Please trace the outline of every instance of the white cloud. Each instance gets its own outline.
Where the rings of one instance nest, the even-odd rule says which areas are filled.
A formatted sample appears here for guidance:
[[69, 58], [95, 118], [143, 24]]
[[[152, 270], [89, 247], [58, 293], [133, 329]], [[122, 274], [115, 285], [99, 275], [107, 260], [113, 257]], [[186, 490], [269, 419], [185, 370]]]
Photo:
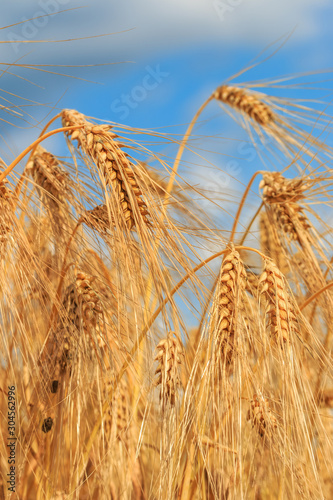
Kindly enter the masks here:
[[[167, 49], [179, 50], [183, 47], [202, 43], [225, 42], [231, 45], [242, 44], [263, 46], [296, 29], [291, 41], [314, 38], [321, 30], [321, 9], [332, 6], [330, 0], [171, 0], [166, 1], [152, 0], [90, 0], [86, 8], [34, 21], [2, 31], [2, 39], [21, 37], [28, 39], [65, 38], [88, 36], [100, 33], [114, 32], [134, 28], [133, 31], [95, 40], [76, 42], [66, 45], [49, 45], [44, 54], [62, 51], [64, 56], [74, 53], [81, 60], [84, 54], [94, 54], [109, 55], [119, 60], [124, 57], [134, 60], [139, 60], [154, 52]], [[74, 8], [82, 6], [82, 0], [41, 0], [33, 1], [17, 0], [6, 4], [6, 12], [2, 14], [2, 24], [8, 24], [44, 13]], [[16, 45], [18, 56], [36, 47], [22, 45]], [[7, 46], [7, 54], [13, 51], [13, 47]], [[39, 55], [41, 50], [38, 46]]]
[[[113, 67], [114, 71], [104, 70], [109, 82], [113, 75], [117, 78], [117, 71], [139, 71], [138, 83], [143, 74], [142, 70], [154, 60], [154, 67], [160, 63], [161, 69], [166, 71], [163, 57], [190, 49], [195, 51], [202, 46], [206, 52], [212, 44], [221, 49], [221, 56], [232, 54], [235, 46], [247, 49], [252, 46], [255, 53], [295, 28], [288, 46], [304, 38], [315, 41], [318, 34], [323, 32], [323, 20], [327, 18], [327, 9], [333, 9], [330, 0], [119, 0], [28, 0], [17, 0], [7, 3], [1, 17], [2, 27], [25, 20], [24, 23], [1, 30], [1, 39], [7, 43], [1, 45], [2, 54], [0, 62], [9, 63], [63, 64], [68, 65], [131, 61], [136, 62], [137, 66], [126, 65]], [[6, 73], [0, 83], [1, 88], [37, 101], [53, 103], [69, 88], [76, 86], [76, 80], [60, 79], [51, 75], [3, 66]], [[101, 73], [93, 68], [86, 70], [59, 68], [58, 72], [69, 73], [79, 77], [84, 76], [90, 80], [101, 81]], [[110, 36], [64, 43], [24, 44], [17, 40], [31, 41], [82, 38], [104, 33], [116, 33]], [[45, 91], [37, 89], [24, 81], [11, 76], [10, 71], [45, 87]], [[6, 98], [16, 100], [0, 91], [0, 104]], [[198, 56], [201, 69], [204, 56], [201, 52]], [[325, 52], [323, 42], [320, 43], [320, 55]], [[59, 14], [43, 18], [38, 16], [55, 13]], [[44, 107], [40, 112], [46, 114], [50, 108]], [[56, 67], [46, 69], [57, 71]], [[319, 47], [313, 42], [313, 47]], [[84, 3], [87, 7], [81, 8]]]

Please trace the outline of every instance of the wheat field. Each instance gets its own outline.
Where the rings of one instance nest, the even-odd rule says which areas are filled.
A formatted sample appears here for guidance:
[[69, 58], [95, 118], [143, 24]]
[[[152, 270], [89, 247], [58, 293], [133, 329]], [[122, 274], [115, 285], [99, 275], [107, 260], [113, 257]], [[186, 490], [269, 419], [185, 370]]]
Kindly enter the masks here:
[[[223, 81], [199, 107], [182, 138], [157, 132], [136, 129], [83, 115], [79, 110], [65, 109], [53, 114], [28, 148], [8, 164], [1, 160], [0, 183], [0, 319], [0, 403], [1, 433], [0, 456], [0, 499], [44, 500], [83, 499], [101, 500], [282, 499], [333, 499], [333, 396], [332, 329], [333, 320], [332, 175], [330, 166], [333, 150], [323, 138], [331, 126], [331, 117], [310, 102], [275, 97], [263, 91], [264, 84], [250, 85]], [[207, 105], [228, 114], [248, 134], [249, 142], [276, 159], [275, 169], [263, 157], [247, 186], [240, 187], [228, 218], [221, 205], [182, 169], [184, 153], [190, 148], [194, 127]], [[147, 144], [151, 138], [174, 145], [174, 158], [148, 150]], [[55, 135], [62, 137], [68, 153], [64, 156], [45, 148], [45, 139]], [[213, 203], [223, 222], [218, 225], [209, 211], [202, 208]]]

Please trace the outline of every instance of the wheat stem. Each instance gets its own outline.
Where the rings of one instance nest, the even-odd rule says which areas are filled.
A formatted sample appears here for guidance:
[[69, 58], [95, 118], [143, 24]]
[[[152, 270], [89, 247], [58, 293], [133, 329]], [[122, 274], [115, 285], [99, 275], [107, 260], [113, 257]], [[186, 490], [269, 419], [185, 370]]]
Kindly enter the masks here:
[[42, 130], [42, 133], [41, 131], [40, 136], [44, 135], [46, 131], [49, 127], [54, 121], [62, 116], [62, 112], [61, 112], [56, 115], [46, 124]]
[[321, 294], [333, 286], [333, 281], [331, 281], [325, 286], [316, 292], [305, 301], [299, 308], [301, 311], [310, 303], [315, 299]]
[[240, 239], [239, 245], [243, 245], [244, 242], [252, 226], [260, 212], [263, 206], [264, 206], [264, 202], [262, 202], [255, 213], [245, 231], [243, 235], [241, 241]]
[[[199, 326], [199, 332], [200, 332], [207, 312], [211, 298], [214, 292], [217, 283], [219, 278], [219, 276], [217, 276], [212, 287], [210, 291], [202, 312], [201, 315]], [[252, 218], [250, 222], [239, 243], [239, 245], [243, 245], [244, 242], [255, 220], [259, 214], [264, 204], [264, 202], [263, 201]]]
[[[24, 169], [16, 186], [15, 191], [15, 195], [18, 197], [20, 194], [22, 188], [25, 171], [25, 169]], [[61, 116], [61, 113], [59, 113], [48, 122], [43, 129], [39, 136], [40, 137], [42, 137], [45, 133], [47, 129], [55, 120]], [[32, 148], [27, 164], [30, 161], [33, 155], [38, 144], [36, 144], [36, 146]]]
[[249, 182], [243, 195], [236, 214], [231, 234], [230, 238], [229, 243], [233, 242], [236, 229], [241, 212], [245, 202], [246, 198], [255, 179], [257, 175], [263, 173], [260, 171], [258, 171], [254, 173]]
[[48, 330], [49, 332], [55, 319], [58, 308], [57, 303], [59, 302], [64, 279], [65, 278], [68, 266], [66, 268], [66, 263], [67, 257], [70, 247], [75, 235], [79, 228], [83, 220], [80, 218], [77, 223], [77, 224], [72, 233], [67, 243], [64, 255], [62, 267], [60, 275], [60, 279], [57, 290], [56, 294], [56, 298], [54, 302], [50, 316]]
[[0, 175], [0, 183], [2, 182], [5, 177], [9, 174], [22, 159], [40, 143], [44, 140], [58, 133], [76, 129], [82, 128], [82, 124], [78, 126], [70, 127], [62, 127], [54, 130], [47, 133], [43, 136], [40, 137], [24, 150]]
[[178, 168], [184, 149], [191, 134], [194, 126], [198, 119], [200, 115], [206, 107], [213, 99], [214, 95], [212, 94], [200, 107], [192, 119], [184, 136], [181, 143], [179, 148], [177, 154], [166, 190], [166, 200], [167, 200], [173, 186], [175, 178]]
[[[194, 126], [198, 119], [200, 115], [205, 108], [213, 98], [212, 94], [200, 107], [192, 119], [183, 138], [177, 153], [176, 157], [170, 176], [166, 189], [164, 196], [164, 210], [166, 210], [166, 206], [171, 192], [172, 190], [179, 165], [184, 149], [191, 134]], [[146, 311], [148, 308], [151, 296], [152, 288], [152, 276], [150, 272], [149, 274], [146, 287], [147, 291], [146, 290], [144, 305]], [[141, 375], [141, 371], [143, 367], [143, 355], [140, 356], [139, 363], [139, 378]], [[159, 244], [155, 242], [155, 246], [154, 251], [156, 252], [158, 248]]]

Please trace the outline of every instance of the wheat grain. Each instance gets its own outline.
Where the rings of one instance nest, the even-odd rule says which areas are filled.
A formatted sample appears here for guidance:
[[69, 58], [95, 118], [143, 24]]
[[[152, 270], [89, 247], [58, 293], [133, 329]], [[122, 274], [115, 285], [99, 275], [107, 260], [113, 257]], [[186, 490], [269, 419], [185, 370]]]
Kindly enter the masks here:
[[161, 385], [160, 398], [163, 402], [169, 401], [172, 407], [175, 403], [177, 390], [180, 384], [179, 373], [178, 374], [179, 367], [182, 363], [182, 358], [184, 354], [182, 343], [177, 335], [173, 332], [169, 332], [168, 337], [160, 341], [156, 348], [158, 352], [155, 359], [159, 363], [155, 373], [157, 377], [154, 384], [157, 386]]
[[110, 231], [110, 219], [107, 207], [105, 204], [97, 206], [90, 210], [85, 211], [82, 216], [82, 221], [89, 227], [95, 230], [104, 235]]
[[222, 358], [226, 363], [230, 364], [233, 358], [235, 345], [235, 334], [238, 319], [237, 316], [240, 302], [242, 299], [242, 295], [246, 287], [246, 274], [245, 269], [238, 252], [232, 249], [224, 258], [220, 273], [216, 299], [217, 303], [217, 317], [216, 340], [217, 344], [216, 361]]
[[7, 186], [8, 182], [5, 178], [0, 184], [0, 244], [3, 248], [7, 240], [9, 235], [12, 230], [13, 223], [14, 219], [13, 216], [13, 212], [15, 205], [14, 201], [15, 199], [11, 189]]
[[215, 90], [214, 98], [244, 113], [260, 125], [265, 127], [275, 121], [275, 116], [270, 107], [259, 99], [256, 94], [244, 89], [232, 86], [222, 85]]
[[263, 253], [272, 259], [277, 266], [283, 274], [287, 273], [289, 269], [288, 263], [285, 256], [284, 250], [280, 242], [279, 237], [273, 225], [271, 224], [266, 212], [262, 212], [260, 218], [259, 226], [260, 228], [260, 246]]
[[304, 191], [309, 188], [309, 184], [300, 179], [286, 179], [278, 172], [271, 173], [267, 172], [263, 174], [263, 178], [259, 186], [263, 191], [263, 199], [265, 203], [273, 212], [274, 219], [278, 225], [291, 239], [300, 241], [299, 231], [307, 232], [311, 226], [307, 218], [304, 214], [304, 208], [297, 202], [305, 198]]
[[[129, 228], [135, 227], [135, 221], [136, 217], [140, 217], [145, 224], [148, 224], [148, 211], [134, 173], [134, 166], [129, 160], [126, 153], [122, 151], [120, 143], [115, 140], [117, 136], [110, 132], [111, 126], [105, 125], [95, 125], [86, 120], [84, 115], [74, 110], [64, 110], [62, 113], [62, 119], [64, 126], [84, 125], [82, 129], [67, 132], [68, 136], [73, 140], [77, 140], [79, 146], [85, 154], [92, 158], [101, 173], [105, 177], [106, 185], [111, 185], [124, 219]], [[137, 212], [137, 216], [133, 215]]]
[[272, 415], [268, 399], [259, 394], [254, 394], [252, 399], [250, 402], [250, 409], [248, 410], [247, 419], [252, 421], [252, 426], [257, 428], [259, 434], [262, 438], [266, 433], [270, 434], [273, 430], [277, 428], [277, 422], [276, 418]]
[[259, 287], [260, 295], [264, 296], [268, 305], [267, 314], [267, 325], [270, 330], [270, 334], [281, 344], [289, 342], [293, 333], [298, 331], [295, 312], [291, 297], [288, 291], [286, 281], [284, 276], [274, 263], [270, 260], [266, 258], [264, 271], [259, 280]]
[[35, 182], [40, 188], [40, 194], [44, 203], [48, 205], [51, 211], [59, 210], [66, 199], [66, 195], [68, 194], [68, 183], [69, 175], [60, 164], [56, 157], [39, 145], [27, 165], [27, 171], [30, 172]]
[[[128, 389], [126, 381], [122, 379], [114, 394], [108, 411], [104, 418], [104, 427], [107, 439], [111, 439], [113, 427], [117, 439], [126, 442], [128, 437], [126, 431], [128, 430], [130, 423], [129, 419], [130, 415], [129, 412]], [[105, 400], [115, 384], [116, 378], [111, 369], [111, 373], [106, 376], [107, 381], [104, 387], [103, 393]]]

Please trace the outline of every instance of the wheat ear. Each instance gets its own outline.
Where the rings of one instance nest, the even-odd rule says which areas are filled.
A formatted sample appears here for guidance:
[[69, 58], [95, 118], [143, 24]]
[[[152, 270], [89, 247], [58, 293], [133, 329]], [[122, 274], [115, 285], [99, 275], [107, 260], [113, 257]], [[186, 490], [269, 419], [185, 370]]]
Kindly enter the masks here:
[[222, 358], [224, 362], [231, 363], [234, 355], [235, 339], [235, 331], [237, 327], [237, 315], [241, 298], [246, 286], [246, 274], [244, 266], [237, 251], [232, 249], [224, 258], [220, 273], [217, 291], [217, 330], [216, 334], [217, 348], [217, 356], [216, 361]]
[[104, 204], [97, 206], [90, 210], [85, 211], [82, 216], [82, 221], [89, 227], [97, 231], [103, 235], [107, 233], [110, 229], [110, 224], [114, 225], [110, 218], [107, 206]]
[[293, 333], [298, 331], [295, 311], [290, 294], [288, 290], [286, 281], [284, 276], [274, 263], [270, 260], [266, 258], [264, 271], [259, 280], [259, 289], [260, 295], [265, 297], [267, 304], [267, 325], [270, 329], [271, 334], [280, 344], [289, 343]]
[[[111, 437], [113, 428], [115, 431], [116, 439], [124, 441], [126, 431], [129, 426], [129, 418], [130, 416], [129, 411], [128, 390], [128, 386], [125, 378], [123, 378], [118, 386], [110, 403], [110, 409], [105, 415], [103, 420], [104, 424], [104, 429], [108, 440]], [[110, 368], [107, 376], [107, 380], [103, 391], [104, 399], [107, 399], [110, 392], [115, 382], [116, 377]]]
[[177, 389], [180, 384], [179, 373], [178, 374], [179, 367], [182, 363], [182, 358], [184, 354], [183, 346], [179, 337], [174, 332], [170, 332], [167, 338], [160, 341], [156, 348], [157, 354], [155, 358], [158, 362], [158, 366], [155, 373], [157, 377], [154, 384], [157, 386], [161, 385], [160, 398], [164, 405], [168, 400], [172, 407], [175, 403]]
[[84, 115], [74, 110], [64, 110], [62, 113], [62, 122], [69, 126], [82, 125], [82, 128], [72, 131], [68, 131], [68, 136], [73, 140], [77, 139], [79, 148], [88, 156], [93, 160], [102, 175], [104, 176], [106, 184], [112, 186], [112, 191], [116, 198], [126, 224], [130, 228], [134, 227], [136, 218], [140, 217], [145, 224], [149, 224], [147, 207], [142, 197], [142, 193], [138, 185], [134, 172], [135, 168], [121, 148], [123, 146], [116, 139], [117, 135], [110, 132], [111, 126], [107, 125], [96, 125], [86, 120]]
[[288, 272], [289, 268], [284, 252], [284, 250], [281, 244], [277, 233], [274, 227], [270, 222], [267, 213], [263, 210], [260, 215], [259, 227], [260, 231], [260, 246], [262, 252], [273, 260], [282, 273]]
[[276, 418], [272, 415], [268, 399], [263, 397], [261, 394], [254, 394], [252, 399], [250, 402], [250, 408], [247, 415], [247, 420], [251, 420], [252, 426], [257, 428], [258, 432], [261, 437], [277, 428], [277, 422]]
[[4, 179], [0, 184], [0, 245], [4, 246], [8, 239], [8, 236], [12, 229], [14, 218], [13, 212], [15, 207], [14, 200], [14, 195], [11, 190], [7, 185], [8, 183], [7, 179]]
[[63, 309], [65, 312], [65, 316], [60, 318], [54, 336], [54, 343], [53, 348], [55, 361], [54, 375], [51, 384], [51, 392], [56, 392], [58, 385], [58, 377], [64, 374], [71, 366], [80, 341], [80, 335], [81, 330], [92, 342], [96, 328], [102, 313], [102, 307], [100, 299], [93, 286], [94, 278], [83, 272], [78, 272], [74, 284], [71, 284], [66, 290], [63, 301]]
[[278, 172], [265, 172], [259, 186], [263, 191], [263, 199], [266, 205], [272, 210], [274, 218], [279, 227], [286, 233], [290, 239], [300, 241], [300, 236], [299, 231], [307, 232], [311, 226], [307, 218], [303, 213], [304, 209], [298, 202], [304, 199], [304, 191], [309, 188], [309, 184], [300, 179], [287, 179]]
[[256, 94], [238, 87], [223, 85], [218, 87], [213, 95], [216, 100], [220, 101], [245, 114], [262, 126], [266, 126], [275, 121], [275, 116], [270, 107], [259, 99]]
[[68, 190], [68, 181], [69, 175], [60, 164], [56, 157], [45, 149], [40, 145], [38, 145], [27, 165], [27, 170], [30, 171], [33, 178], [40, 190], [40, 194], [43, 201], [51, 210], [59, 210], [61, 204], [65, 201]]

